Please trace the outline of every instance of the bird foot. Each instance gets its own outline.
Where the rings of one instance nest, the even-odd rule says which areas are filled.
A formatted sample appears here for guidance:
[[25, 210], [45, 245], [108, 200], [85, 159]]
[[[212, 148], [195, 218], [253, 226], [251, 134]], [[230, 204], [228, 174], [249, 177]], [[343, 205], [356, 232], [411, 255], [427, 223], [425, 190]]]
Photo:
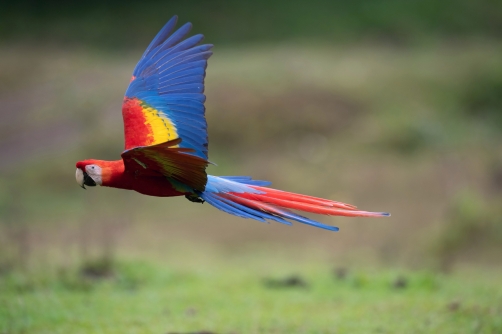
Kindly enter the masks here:
[[185, 195], [185, 196], [189, 201], [197, 203], [204, 203], [205, 201], [201, 198], [198, 196], [194, 194], [189, 194]]

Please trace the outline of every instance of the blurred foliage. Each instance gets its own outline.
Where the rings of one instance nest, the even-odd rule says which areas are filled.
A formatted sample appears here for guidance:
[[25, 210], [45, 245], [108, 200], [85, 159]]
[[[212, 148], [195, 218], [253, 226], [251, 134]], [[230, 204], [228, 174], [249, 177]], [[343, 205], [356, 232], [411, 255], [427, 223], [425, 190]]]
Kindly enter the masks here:
[[441, 139], [440, 137], [432, 125], [421, 122], [414, 122], [411, 124], [404, 124], [393, 130], [387, 132], [383, 137], [380, 143], [380, 145], [384, 148], [403, 155], [409, 155], [421, 152], [426, 149], [430, 149], [439, 144]]
[[367, 39], [396, 44], [404, 44], [439, 38], [460, 38], [481, 36], [500, 39], [502, 29], [502, 2], [495, 0], [472, 1], [468, 0], [412, 0], [408, 1], [392, 0], [369, 1], [365, 0], [348, 1], [314, 0], [306, 2], [301, 0], [251, 1], [198, 0], [180, 1], [168, 0], [126, 1], [112, 0], [106, 1], [64, 2], [56, 1], [21, 0], [5, 2], [0, 13], [0, 39], [13, 41], [26, 40], [36, 43], [40, 41], [65, 45], [73, 43], [93, 45], [107, 48], [141, 46], [173, 15], [178, 14], [182, 21], [191, 21], [196, 27], [195, 32], [203, 32], [210, 43], [218, 43], [275, 42], [300, 38], [331, 43], [335, 41], [355, 41]]
[[133, 291], [142, 287], [167, 281], [171, 279], [169, 272], [160, 270], [147, 261], [119, 261], [104, 257], [86, 258], [82, 263], [34, 270], [22, 270], [15, 268], [4, 272], [0, 272], [0, 291], [26, 293], [43, 290], [83, 292], [88, 292], [106, 285], [111, 286], [115, 289], [129, 291]]
[[[500, 198], [488, 200], [481, 197], [475, 193], [465, 191], [458, 194], [454, 197], [447, 215], [446, 223], [441, 224], [441, 231], [434, 240], [432, 249], [434, 254], [433, 258], [437, 259], [440, 268], [445, 271], [450, 271], [453, 267], [455, 263], [462, 259], [468, 259], [473, 256], [482, 262], [488, 262], [493, 261], [493, 257], [498, 257], [502, 243], [502, 208], [500, 205]], [[476, 251], [484, 250], [483, 256], [476, 255]], [[486, 253], [490, 251], [493, 253]]]
[[469, 116], [475, 119], [494, 125], [497, 130], [502, 131], [502, 69], [492, 69], [492, 71], [488, 73], [483, 73], [483, 72], [474, 74], [467, 85], [465, 94], [463, 98]]

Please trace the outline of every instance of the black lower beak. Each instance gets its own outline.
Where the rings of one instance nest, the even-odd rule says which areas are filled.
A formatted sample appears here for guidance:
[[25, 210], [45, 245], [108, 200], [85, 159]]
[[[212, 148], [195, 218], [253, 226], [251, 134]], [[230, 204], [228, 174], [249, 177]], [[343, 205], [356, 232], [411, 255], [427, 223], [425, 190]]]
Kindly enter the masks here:
[[94, 180], [85, 172], [83, 172], [84, 176], [84, 183], [85, 184], [81, 187], [85, 189], [85, 185], [90, 186], [96, 186], [96, 184]]

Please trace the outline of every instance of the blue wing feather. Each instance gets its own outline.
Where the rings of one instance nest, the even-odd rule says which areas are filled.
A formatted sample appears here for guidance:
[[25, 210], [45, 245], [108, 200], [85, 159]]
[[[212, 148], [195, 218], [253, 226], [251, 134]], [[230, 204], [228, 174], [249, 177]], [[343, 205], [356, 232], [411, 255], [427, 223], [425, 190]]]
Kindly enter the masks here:
[[178, 29], [173, 31], [177, 21], [177, 17], [173, 17], [161, 30], [149, 45], [133, 72], [133, 79], [126, 92], [126, 96], [130, 98], [136, 97], [155, 109], [170, 120], [176, 128], [178, 135], [182, 140], [178, 147], [193, 149], [194, 152], [187, 153], [206, 159], [208, 144], [204, 102], [205, 102], [204, 87], [205, 70], [207, 66], [207, 60], [211, 55], [212, 44], [197, 45], [203, 40], [203, 35], [199, 34], [186, 38], [192, 27], [190, 23], [185, 24]]
[[192, 24], [190, 23], [186, 23], [183, 25], [170, 36], [157, 48], [156, 49], [156, 53], [155, 51], [154, 55], [163, 50], [165, 50], [181, 42], [185, 36], [189, 33], [192, 28]]
[[167, 86], [163, 88], [158, 88], [158, 92], [161, 94], [178, 93], [203, 93], [204, 89], [203, 85], [199, 83], [192, 83], [190, 84], [181, 84], [177, 85]]
[[140, 66], [142, 66], [144, 60], [147, 56], [154, 49], [166, 39], [171, 33], [175, 26], [177, 22], [177, 16], [173, 16], [164, 26], [155, 37], [149, 45], [142, 56], [140, 60], [133, 71], [133, 76], [137, 76], [139, 72], [138, 70]]
[[205, 76], [205, 69], [204, 64], [206, 64], [206, 59], [201, 61], [195, 61], [187, 64], [183, 64], [178, 66], [174, 66], [170, 69], [169, 73], [164, 73], [159, 76], [159, 80], [163, 80], [167, 78], [175, 78], [190, 75], [196, 74]]
[[159, 80], [159, 89], [165, 88], [171, 86], [182, 84], [200, 83], [204, 78], [202, 75], [194, 75], [190, 76], [185, 76], [173, 78], [171, 78]]
[[198, 34], [191, 37], [181, 42], [166, 50], [161, 52], [157, 52], [153, 58], [152, 56], [152, 61], [156, 63], [163, 58], [168, 55], [173, 54], [178, 54], [188, 50], [192, 50], [196, 51], [200, 49], [206, 49], [207, 52], [207, 45], [201, 45], [197, 47], [195, 46], [202, 41], [204, 37], [202, 34]]
[[186, 56], [187, 57], [173, 57], [170, 61], [163, 64], [158, 68], [158, 72], [159, 74], [163, 74], [164, 72], [169, 70], [178, 65], [180, 65], [190, 63], [194, 61], [202, 60], [206, 60], [212, 55], [212, 51], [205, 51], [200, 53]]

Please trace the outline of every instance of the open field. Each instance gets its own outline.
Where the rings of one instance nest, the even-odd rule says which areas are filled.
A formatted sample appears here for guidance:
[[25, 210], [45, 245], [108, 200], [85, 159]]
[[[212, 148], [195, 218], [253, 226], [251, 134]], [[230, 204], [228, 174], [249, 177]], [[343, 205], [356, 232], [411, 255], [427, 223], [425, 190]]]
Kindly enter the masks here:
[[[243, 220], [182, 199], [158, 199], [111, 189], [80, 190], [74, 180], [74, 162], [87, 158], [117, 159], [123, 146], [120, 106], [130, 72], [142, 51], [114, 52], [84, 48], [53, 49], [37, 46], [11, 45], [0, 48], [0, 156], [0, 228], [0, 333], [194, 333], [204, 331], [221, 333], [502, 333], [502, 277], [501, 272], [502, 218], [502, 43], [477, 39], [409, 48], [366, 44], [344, 46], [307, 44], [253, 45], [216, 49], [210, 60], [206, 84], [211, 160], [219, 165], [208, 168], [215, 175], [247, 175], [273, 181], [273, 187], [352, 203], [363, 209], [392, 212], [390, 219], [349, 219], [318, 217], [322, 222], [342, 227], [340, 232], [332, 233], [297, 224], [293, 227]], [[298, 278], [282, 287], [280, 279]]]
[[3, 278], [0, 284], [0, 333], [236, 333], [500, 333], [502, 329], [502, 289], [499, 272], [463, 268], [450, 275], [438, 275], [432, 272], [420, 271], [344, 267], [308, 251], [293, 251], [256, 249], [252, 252], [240, 252], [230, 255], [199, 246], [185, 252], [183, 258], [167, 253], [163, 261], [128, 260], [111, 265], [95, 263], [86, 265], [85, 269], [67, 268], [49, 276], [12, 274]]

